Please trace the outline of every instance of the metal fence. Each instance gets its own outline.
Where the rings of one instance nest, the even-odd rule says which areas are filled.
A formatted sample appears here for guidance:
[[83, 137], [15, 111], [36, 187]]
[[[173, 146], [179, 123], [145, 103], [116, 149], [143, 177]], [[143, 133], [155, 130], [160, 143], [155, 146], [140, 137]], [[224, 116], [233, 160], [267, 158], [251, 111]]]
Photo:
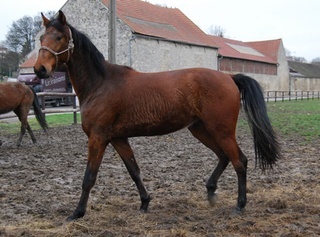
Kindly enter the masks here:
[[272, 101], [276, 102], [279, 101], [283, 101], [302, 100], [307, 99], [305, 100], [314, 99], [320, 99], [320, 91], [269, 91], [265, 92], [265, 98], [267, 102]]

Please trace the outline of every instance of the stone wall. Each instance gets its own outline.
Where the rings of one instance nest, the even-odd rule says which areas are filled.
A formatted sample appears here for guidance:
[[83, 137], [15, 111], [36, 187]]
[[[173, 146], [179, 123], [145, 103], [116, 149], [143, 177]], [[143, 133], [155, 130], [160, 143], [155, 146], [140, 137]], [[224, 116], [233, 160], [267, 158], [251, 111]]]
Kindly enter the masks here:
[[320, 78], [312, 78], [296, 77], [292, 77], [290, 78], [291, 82], [291, 91], [320, 91]]
[[214, 69], [217, 69], [217, 51], [214, 49], [207, 48], [200, 46], [191, 45], [179, 43], [175, 43], [167, 41], [162, 41], [141, 37], [135, 37], [135, 39], [131, 41], [130, 48], [130, 54], [129, 61], [128, 65], [138, 70], [149, 72], [172, 70], [186, 68], [198, 67], [202, 67]]
[[[176, 42], [165, 41], [152, 38], [145, 38], [132, 32], [131, 28], [122, 21], [121, 19], [117, 18], [116, 55], [116, 60], [117, 64], [130, 66], [137, 70], [147, 72], [163, 71], [168, 70], [192, 67], [203, 67], [217, 69], [217, 49], [192, 45]], [[103, 54], [108, 60], [108, 40], [109, 22], [108, 24], [109, 10], [100, 0], [69, 0], [61, 9], [66, 16], [68, 22], [78, 30], [86, 34]]]
[[226, 58], [222, 58], [220, 62], [220, 69], [225, 72], [234, 74], [238, 73], [242, 73], [255, 79], [259, 82], [264, 91], [289, 91], [289, 70], [288, 63], [286, 58], [285, 49], [281, 43], [278, 50], [278, 64], [276, 65], [241, 59]]

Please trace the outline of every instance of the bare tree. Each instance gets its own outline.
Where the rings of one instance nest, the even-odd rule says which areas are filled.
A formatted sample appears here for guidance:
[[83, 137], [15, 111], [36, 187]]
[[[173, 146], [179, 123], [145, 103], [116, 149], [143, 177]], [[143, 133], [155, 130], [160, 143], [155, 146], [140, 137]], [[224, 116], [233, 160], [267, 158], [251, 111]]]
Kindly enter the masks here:
[[289, 59], [288, 60], [297, 62], [306, 63], [307, 61], [304, 57], [292, 56], [287, 58]]
[[[12, 51], [19, 53], [21, 58], [22, 58], [34, 49], [34, 39], [36, 34], [41, 30], [42, 26], [42, 21], [39, 13], [36, 17], [25, 16], [14, 22], [12, 24], [6, 36], [6, 46]], [[51, 11], [45, 14], [52, 17], [55, 12]]]
[[311, 62], [313, 64], [320, 65], [320, 57], [316, 57], [318, 58], [314, 58]]
[[225, 37], [225, 34], [226, 30], [220, 26], [216, 25], [211, 25], [207, 31], [208, 34], [211, 35], [222, 37]]
[[6, 42], [10, 50], [20, 53], [24, 56], [29, 52], [32, 50], [32, 45], [34, 28], [33, 23], [33, 18], [29, 16], [24, 16], [24, 17], [15, 22], [13, 22], [10, 29], [6, 36]]
[[294, 56], [291, 52], [291, 51], [286, 48], [285, 49], [287, 60], [292, 61], [304, 63], [308, 62], [307, 61], [304, 57]]

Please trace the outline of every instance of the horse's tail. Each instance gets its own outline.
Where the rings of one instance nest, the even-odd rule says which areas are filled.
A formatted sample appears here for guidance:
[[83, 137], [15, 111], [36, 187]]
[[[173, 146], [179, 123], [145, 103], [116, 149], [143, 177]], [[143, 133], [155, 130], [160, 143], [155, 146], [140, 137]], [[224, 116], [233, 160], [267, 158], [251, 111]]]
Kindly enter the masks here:
[[34, 113], [37, 120], [44, 131], [47, 131], [48, 127], [45, 117], [45, 116], [42, 112], [39, 102], [38, 97], [34, 89], [30, 87], [30, 88], [34, 95], [33, 106]]
[[264, 171], [267, 167], [272, 169], [272, 167], [280, 157], [279, 144], [276, 138], [275, 133], [270, 123], [262, 90], [258, 82], [252, 78], [241, 74], [233, 75], [231, 76], [238, 87], [241, 93], [241, 98], [250, 126], [253, 135], [255, 152], [256, 164], [258, 163], [260, 168]]

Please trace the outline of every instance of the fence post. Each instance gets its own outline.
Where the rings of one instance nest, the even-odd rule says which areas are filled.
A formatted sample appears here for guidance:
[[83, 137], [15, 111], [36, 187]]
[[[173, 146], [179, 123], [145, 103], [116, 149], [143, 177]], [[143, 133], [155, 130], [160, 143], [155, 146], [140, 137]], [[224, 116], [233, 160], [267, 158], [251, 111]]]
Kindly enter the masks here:
[[290, 90], [288, 94], [289, 96], [289, 101], [291, 101], [291, 97], [292, 95]]
[[[75, 110], [76, 108], [76, 96], [74, 95], [72, 96], [73, 100], [73, 109]], [[75, 111], [73, 113], [74, 120], [74, 124], [77, 124], [77, 112]]]
[[[41, 95], [41, 107], [42, 111], [45, 110], [45, 96], [43, 95]], [[43, 112], [44, 118], [45, 119], [46, 118], [46, 114], [44, 113]]]

